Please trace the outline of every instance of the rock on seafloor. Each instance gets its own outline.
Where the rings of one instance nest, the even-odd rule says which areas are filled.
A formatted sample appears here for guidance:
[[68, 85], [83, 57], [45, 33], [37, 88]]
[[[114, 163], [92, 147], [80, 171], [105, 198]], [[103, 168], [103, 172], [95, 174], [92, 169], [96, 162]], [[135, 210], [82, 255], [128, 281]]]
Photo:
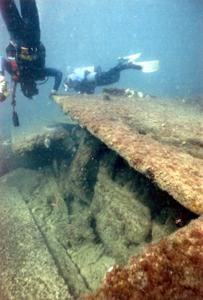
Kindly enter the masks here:
[[13, 185], [6, 186], [5, 182], [11, 180], [8, 175], [1, 178], [0, 187], [1, 185], [0, 206], [0, 226], [1, 230], [0, 243], [0, 300], [25, 300], [32, 299], [39, 300], [43, 299], [50, 300], [57, 299], [70, 300], [72, 299], [62, 276], [59, 275], [58, 270], [44, 240], [25, 203], [20, 191]]

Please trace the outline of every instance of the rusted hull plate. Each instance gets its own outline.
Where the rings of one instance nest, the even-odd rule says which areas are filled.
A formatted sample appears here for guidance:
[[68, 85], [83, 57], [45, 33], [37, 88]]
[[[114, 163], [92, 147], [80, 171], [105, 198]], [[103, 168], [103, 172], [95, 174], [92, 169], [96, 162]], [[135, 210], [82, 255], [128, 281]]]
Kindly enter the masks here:
[[187, 226], [179, 230], [174, 234], [156, 244], [147, 247], [143, 255], [130, 258], [129, 263], [125, 266], [120, 267], [116, 266], [112, 267], [107, 273], [101, 286], [97, 291], [83, 298], [85, 300], [108, 300], [115, 299], [119, 300], [124, 299], [130, 300], [131, 299], [137, 300], [142, 299], [146, 300], [151, 299], [194, 299], [198, 300], [203, 299], [203, 289], [202, 285], [203, 269], [203, 220], [202, 217], [192, 222]]
[[[191, 139], [197, 139], [202, 125], [199, 118], [196, 125], [191, 123], [192, 114], [189, 116], [192, 130], [188, 131], [188, 123], [184, 125], [184, 120], [187, 120], [187, 114], [182, 120], [182, 132], [180, 129], [180, 124], [173, 123], [173, 129], [178, 128], [176, 132], [171, 133], [172, 141], [168, 133], [168, 139], [167, 143], [162, 142], [164, 134], [160, 135], [160, 141], [158, 135], [158, 129], [154, 137], [150, 128], [150, 122], [146, 128], [144, 133], [140, 131], [142, 119], [139, 115], [143, 116], [143, 109], [146, 116], [148, 111], [153, 124], [159, 123], [158, 127], [163, 127], [160, 120], [163, 111], [159, 108], [164, 106], [162, 102], [152, 98], [149, 106], [149, 100], [144, 107], [139, 99], [116, 98], [109, 101], [102, 100], [100, 97], [92, 96], [55, 96], [54, 99], [62, 108], [64, 112], [79, 122], [80, 126], [85, 128], [102, 141], [110, 148], [120, 154], [129, 164], [132, 167], [154, 181], [161, 189], [166, 191], [184, 206], [195, 213], [199, 214], [203, 214], [203, 160], [189, 154], [181, 147], [181, 143], [185, 146], [183, 138], [187, 141]], [[166, 122], [171, 119], [167, 112], [167, 104], [165, 101], [165, 118]], [[201, 158], [201, 140], [197, 140], [200, 146], [198, 152]], [[177, 134], [181, 132], [180, 141]], [[172, 142], [176, 136], [176, 143]], [[152, 112], [154, 106], [154, 116]], [[170, 124], [168, 130], [171, 129]], [[154, 100], [154, 105], [151, 104]], [[178, 143], [178, 146], [173, 145]]]

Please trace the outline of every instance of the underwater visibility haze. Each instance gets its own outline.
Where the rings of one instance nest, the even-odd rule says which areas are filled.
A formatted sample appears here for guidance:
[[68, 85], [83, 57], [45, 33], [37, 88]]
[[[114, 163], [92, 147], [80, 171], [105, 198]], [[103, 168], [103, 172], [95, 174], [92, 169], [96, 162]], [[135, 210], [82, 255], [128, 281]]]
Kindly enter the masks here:
[[[117, 57], [139, 52], [143, 53], [142, 60], [155, 59], [160, 59], [160, 72], [144, 75], [138, 72], [128, 71], [122, 74], [120, 82], [115, 86], [119, 87], [132, 88], [156, 95], [165, 96], [179, 96], [183, 97], [200, 95], [203, 89], [202, 84], [203, 75], [202, 66], [203, 62], [202, 55], [203, 40], [202, 25], [203, 4], [201, 0], [183, 0], [177, 1], [145, 0], [127, 1], [121, 0], [101, 1], [91, 0], [87, 2], [82, 0], [73, 1], [57, 0], [38, 0], [37, 5], [39, 9], [42, 36], [42, 40], [46, 47], [47, 55], [46, 60], [48, 65], [58, 68], [66, 74], [67, 66], [76, 67], [91, 65], [100, 65], [104, 70], [115, 65]], [[34, 101], [28, 102], [20, 93], [18, 103], [21, 116], [26, 122], [30, 117], [42, 119], [48, 115], [53, 116], [55, 111], [47, 96], [51, 88], [51, 78], [48, 83], [40, 87], [40, 94]], [[7, 31], [1, 18], [0, 23], [1, 28], [0, 45], [1, 54], [4, 54], [8, 41]], [[5, 104], [1, 106], [0, 114], [3, 125], [8, 117], [7, 113], [8, 108]]]
[[[21, 126], [14, 127], [12, 121], [11, 96], [0, 104], [0, 300], [65, 300], [84, 299], [89, 300], [192, 299], [197, 300], [202, 299], [203, 249], [203, 105], [203, 0], [56, 0], [36, 0], [40, 20], [41, 40], [46, 48], [46, 66], [55, 68], [64, 74], [59, 90], [50, 96], [53, 85], [53, 77], [38, 85], [39, 94], [30, 99], [26, 98], [18, 86], [16, 96], [16, 109]], [[118, 81], [106, 86], [98, 86], [93, 94], [79, 93], [77, 89], [65, 92], [63, 84], [68, 72], [74, 68], [96, 66], [98, 75], [118, 65], [118, 57], [122, 59], [136, 53], [143, 53], [135, 62], [157, 60], [161, 63], [158, 71], [149, 73], [140, 72], [139, 68], [123, 68]], [[0, 15], [0, 55], [5, 57], [5, 51], [10, 39], [2, 17]], [[16, 5], [20, 9], [20, 0], [15, 0]], [[11, 81], [7, 73], [6, 78], [10, 87]]]

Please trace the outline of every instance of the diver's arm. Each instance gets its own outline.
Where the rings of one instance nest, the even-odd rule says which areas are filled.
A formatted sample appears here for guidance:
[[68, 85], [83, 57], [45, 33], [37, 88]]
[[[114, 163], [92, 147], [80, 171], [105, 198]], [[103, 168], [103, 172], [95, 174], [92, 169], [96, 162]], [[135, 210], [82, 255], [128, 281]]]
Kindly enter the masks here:
[[44, 68], [44, 72], [43, 72], [45, 77], [53, 77], [55, 78], [54, 85], [52, 91], [53, 93], [57, 91], [58, 90], [62, 80], [62, 72], [56, 69], [52, 68]]

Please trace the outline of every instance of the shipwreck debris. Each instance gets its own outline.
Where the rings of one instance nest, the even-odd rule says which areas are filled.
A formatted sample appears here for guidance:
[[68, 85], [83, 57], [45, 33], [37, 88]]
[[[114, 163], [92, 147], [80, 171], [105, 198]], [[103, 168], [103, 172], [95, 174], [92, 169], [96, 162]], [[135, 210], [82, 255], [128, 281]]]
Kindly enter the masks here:
[[148, 246], [143, 255], [132, 257], [126, 266], [115, 266], [110, 268], [105, 275], [102, 286], [96, 292], [86, 296], [82, 300], [108, 300], [115, 299], [120, 300], [124, 299], [128, 300], [133, 299], [187, 299], [202, 299], [203, 293], [202, 287], [203, 265], [203, 258], [202, 254], [203, 248], [203, 220], [202, 217], [192, 222], [186, 227], [179, 230], [165, 239], [156, 244]]
[[[112, 97], [112, 101], [108, 101], [102, 100], [100, 96], [76, 95], [78, 96], [54, 96], [54, 100], [60, 105], [65, 113], [70, 115], [75, 120], [77, 120], [80, 126], [84, 127], [127, 161], [129, 165], [152, 180], [163, 190], [167, 191], [171, 195], [180, 203], [188, 209], [197, 214], [203, 214], [203, 182], [202, 178], [203, 170], [203, 160], [202, 137], [198, 135], [200, 128], [203, 128], [202, 113], [197, 111], [191, 106], [184, 107], [178, 102], [176, 103], [158, 98], [147, 97], [144, 101], [138, 97], [129, 98], [121, 97]], [[196, 147], [191, 148], [190, 141], [196, 139]], [[138, 133], [144, 131], [145, 135]]]

